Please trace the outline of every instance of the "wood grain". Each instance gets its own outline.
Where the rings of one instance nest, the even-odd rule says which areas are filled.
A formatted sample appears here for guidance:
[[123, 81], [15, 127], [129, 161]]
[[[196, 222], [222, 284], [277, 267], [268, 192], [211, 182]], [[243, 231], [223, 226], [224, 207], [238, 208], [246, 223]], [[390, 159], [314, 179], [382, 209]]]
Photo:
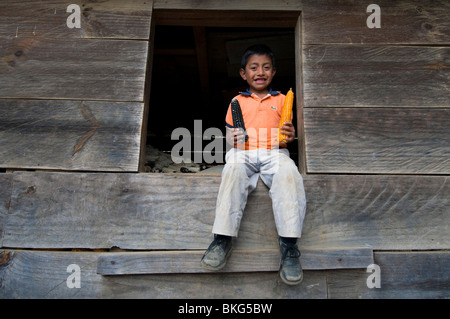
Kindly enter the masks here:
[[380, 277], [381, 287], [371, 289], [367, 287], [366, 281], [372, 272], [368, 272], [365, 270], [355, 270], [349, 271], [345, 270], [337, 272], [329, 272], [328, 281], [328, 298], [365, 299], [438, 299], [448, 299], [450, 296], [450, 251], [425, 251], [417, 252], [375, 252], [375, 262], [380, 268]]
[[255, 11], [299, 11], [302, 7], [302, 2], [299, 1], [289, 2], [281, 0], [250, 0], [246, 1], [234, 0], [221, 0], [212, 2], [210, 1], [182, 0], [154, 0], [154, 10], [193, 10], [191, 11], [204, 10], [213, 11], [215, 10], [222, 11], [226, 10], [247, 11], [255, 13]]
[[420, 176], [333, 175], [307, 175], [305, 186], [307, 197], [307, 212], [304, 224], [309, 225], [304, 231], [301, 242], [305, 244], [309, 243], [318, 246], [337, 244], [368, 246], [376, 250], [431, 249], [447, 249], [450, 244], [448, 228], [450, 216], [449, 209], [450, 188], [448, 177], [430, 176]]
[[[348, 269], [320, 271], [304, 271], [304, 280], [301, 285], [291, 287], [282, 283], [276, 272], [232, 273], [135, 275], [123, 276], [102, 276], [96, 273], [98, 259], [111, 253], [82, 252], [31, 251], [26, 250], [1, 250], [0, 255], [0, 277], [2, 284], [0, 288], [1, 299], [20, 298], [155, 298], [163, 299], [170, 298], [281, 298], [285, 299], [328, 298], [404, 298], [449, 298], [449, 285], [450, 281], [448, 269], [450, 260], [448, 251], [418, 252], [375, 252], [375, 263], [379, 265], [381, 270], [381, 288], [368, 289], [366, 282], [371, 274], [364, 269]], [[71, 273], [66, 270], [70, 264], [80, 265], [80, 288], [67, 288], [67, 280]]]
[[3, 41], [0, 50], [0, 97], [5, 98], [73, 99], [92, 100], [143, 101], [147, 57], [148, 41], [122, 40], [76, 39], [61, 39], [55, 38], [47, 39], [35, 37], [36, 38], [21, 38]]
[[434, 46], [381, 46], [359, 45], [304, 45], [303, 50], [304, 107], [366, 107], [370, 106], [393, 107], [448, 107], [450, 103], [450, 48]]
[[10, 174], [0, 173], [0, 247], [2, 247], [3, 232], [4, 226], [6, 222], [7, 214], [9, 210], [11, 193], [12, 185], [12, 175]]
[[143, 103], [129, 102], [71, 101], [43, 100], [10, 100], [2, 99], [0, 103], [0, 141], [2, 146], [0, 150], [0, 167], [9, 168], [28, 168], [74, 170], [115, 171], [137, 171], [138, 168], [143, 107]]
[[[156, 274], [159, 273], [203, 273], [211, 271], [203, 269], [200, 265], [200, 260], [205, 251], [200, 251], [129, 252], [104, 254], [98, 258], [97, 273], [104, 275]], [[373, 263], [373, 253], [371, 249], [367, 248], [359, 248], [331, 247], [327, 249], [310, 249], [302, 250], [300, 259], [303, 270], [335, 269], [356, 268], [364, 268]], [[233, 250], [225, 268], [220, 272], [245, 272], [268, 271], [278, 271], [280, 263], [280, 254], [279, 250]]]
[[159, 9], [154, 11], [154, 15], [155, 23], [159, 25], [177, 25], [186, 26], [219, 27], [266, 27], [269, 25], [274, 28], [294, 28], [301, 11], [265, 11], [245, 10], [239, 11], [237, 7], [226, 6], [230, 9], [224, 10], [217, 9], [211, 10], [206, 10], [200, 9], [192, 10], [192, 7], [188, 9]]
[[[7, 247], [36, 248], [110, 248], [115, 246], [124, 249], [151, 250], [163, 249], [174, 250], [205, 250], [213, 238], [211, 232], [220, 177], [216, 175], [198, 176], [194, 174], [128, 174], [15, 172], [13, 176], [13, 186], [7, 222], [4, 227], [3, 245]], [[375, 250], [448, 249], [450, 245], [449, 218], [448, 212], [450, 192], [447, 176], [317, 175], [306, 175], [304, 180], [307, 199], [307, 208], [302, 237], [299, 241], [300, 249], [335, 247], [368, 247]], [[235, 249], [277, 249], [277, 234], [267, 187], [260, 181], [256, 190], [250, 195], [235, 245]]]
[[416, 109], [396, 108], [392, 109], [382, 108], [316, 108], [314, 109], [304, 109], [306, 149], [306, 153], [308, 172], [339, 173], [364, 173], [446, 174], [450, 174], [450, 132], [448, 125], [450, 118], [450, 109]]
[[[13, 250], [0, 251], [0, 277], [2, 284], [0, 288], [0, 299], [18, 298], [124, 298], [142, 299], [155, 298], [162, 299], [185, 298], [326, 298], [326, 273], [322, 271], [305, 271], [305, 278], [302, 285], [293, 287], [283, 284], [279, 278], [277, 272], [201, 274], [137, 275], [123, 276], [102, 276], [96, 273], [97, 267], [97, 259], [105, 253], [87, 252], [60, 252]], [[77, 264], [80, 268], [80, 288], [67, 288], [67, 280], [71, 273], [67, 271], [67, 267], [72, 264]]]
[[368, 29], [366, 21], [373, 11], [367, 12], [367, 7], [374, 2], [369, 1], [335, 1], [330, 0], [326, 1], [303, 1], [303, 7], [302, 16], [304, 20], [303, 24], [305, 28], [304, 37], [304, 44], [323, 44], [327, 43], [342, 44], [385, 44], [389, 45], [396, 44], [437, 44], [448, 45], [450, 36], [450, 5], [448, 1], [442, 0], [437, 1], [433, 0], [403, 0], [399, 1], [381, 0], [375, 2], [380, 8], [380, 14], [381, 28]]
[[[70, 173], [57, 174], [45, 173], [30, 180], [24, 175], [17, 173], [16, 188], [13, 192], [13, 197], [17, 199], [10, 207], [17, 213], [11, 214], [6, 227], [4, 245], [8, 247], [30, 246], [36, 247], [83, 248], [110, 248], [115, 246], [125, 249], [169, 249], [176, 247], [183, 249], [202, 249], [210, 240], [216, 196], [219, 187], [217, 177], [175, 176], [160, 174], [136, 174]], [[35, 220], [30, 225], [29, 218]], [[18, 234], [20, 238], [12, 239]]]
[[145, 39], [149, 38], [152, 8], [152, 0], [135, 0], [123, 1], [117, 0], [95, 1], [86, 1], [75, 3], [79, 5], [81, 22], [80, 28], [68, 28], [66, 20], [73, 12], [66, 12], [70, 2], [62, 0], [31, 1], [9, 0], [0, 2], [0, 38], [20, 40], [27, 37], [38, 38], [60, 38], [64, 39], [73, 38], [94, 38]]

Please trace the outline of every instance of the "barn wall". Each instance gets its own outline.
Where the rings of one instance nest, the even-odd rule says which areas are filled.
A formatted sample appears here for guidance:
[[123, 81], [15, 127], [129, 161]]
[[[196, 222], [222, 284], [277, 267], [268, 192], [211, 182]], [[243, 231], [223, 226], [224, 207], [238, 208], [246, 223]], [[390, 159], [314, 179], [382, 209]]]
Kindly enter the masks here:
[[[67, 1], [25, 2], [12, 0], [0, 3], [0, 170], [0, 298], [129, 298], [448, 298], [450, 289], [449, 219], [450, 123], [450, 4], [446, 1], [376, 1], [381, 9], [381, 28], [369, 29], [366, 24], [368, 1], [185, 1], [153, 0], [80, 2], [82, 28], [67, 28]], [[266, 12], [277, 12], [290, 24], [301, 13], [297, 27], [297, 66], [302, 83], [297, 83], [298, 106], [301, 158], [308, 204], [303, 237], [300, 241], [306, 280], [298, 287], [286, 287], [277, 277], [278, 253], [270, 199], [262, 182], [250, 197], [229, 268], [220, 274], [202, 273], [197, 260], [212, 238], [210, 233], [220, 178], [218, 174], [202, 175], [138, 174], [145, 138], [152, 41], [151, 25], [156, 12], [165, 23], [188, 21], [193, 25], [204, 25], [227, 13], [227, 23], [240, 23], [245, 16], [269, 17]], [[376, 263], [381, 269], [381, 288], [368, 288], [366, 267]], [[81, 266], [81, 288], [70, 288], [65, 284], [71, 263]], [[242, 265], [249, 258], [265, 262]], [[261, 23], [259, 18], [246, 23]]]

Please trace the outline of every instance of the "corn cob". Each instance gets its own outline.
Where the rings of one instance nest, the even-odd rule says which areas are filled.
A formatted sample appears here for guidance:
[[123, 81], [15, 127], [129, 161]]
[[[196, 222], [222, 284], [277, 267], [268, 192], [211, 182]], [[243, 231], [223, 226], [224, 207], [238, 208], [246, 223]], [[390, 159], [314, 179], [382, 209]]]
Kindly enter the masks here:
[[[294, 94], [291, 88], [286, 95], [283, 106], [281, 116], [279, 123], [279, 127], [280, 127], [284, 126], [284, 122], [291, 122], [292, 120], [293, 106]], [[281, 133], [281, 129], [279, 129], [278, 139], [280, 147], [286, 147], [287, 143], [287, 140], [288, 136]]]
[[233, 99], [231, 102], [231, 109], [233, 121], [233, 124], [234, 128], [238, 128], [242, 130], [244, 134], [245, 140], [246, 143], [248, 141], [248, 137], [245, 126], [244, 122], [240, 105], [237, 99]]

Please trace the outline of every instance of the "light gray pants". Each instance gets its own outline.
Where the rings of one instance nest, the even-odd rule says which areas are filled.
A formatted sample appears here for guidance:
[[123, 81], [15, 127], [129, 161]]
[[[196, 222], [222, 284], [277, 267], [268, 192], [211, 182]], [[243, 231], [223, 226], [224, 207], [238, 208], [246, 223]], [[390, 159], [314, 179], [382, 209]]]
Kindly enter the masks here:
[[215, 219], [212, 232], [215, 234], [219, 234], [237, 237], [241, 220], [247, 201], [248, 195], [256, 188], [259, 176], [270, 189], [269, 195], [272, 200], [272, 205], [278, 236], [300, 238], [302, 230], [306, 207], [306, 201], [303, 180], [294, 162], [290, 159], [288, 150], [280, 149], [266, 150], [268, 149], [244, 150], [233, 148], [226, 153], [226, 163], [222, 173], [222, 178], [217, 199]]

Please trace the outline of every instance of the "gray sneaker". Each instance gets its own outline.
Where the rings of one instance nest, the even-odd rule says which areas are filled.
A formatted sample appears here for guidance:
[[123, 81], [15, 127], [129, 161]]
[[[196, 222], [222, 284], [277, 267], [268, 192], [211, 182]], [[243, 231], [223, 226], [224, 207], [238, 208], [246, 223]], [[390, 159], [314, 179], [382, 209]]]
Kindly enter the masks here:
[[291, 285], [296, 285], [301, 283], [303, 279], [303, 273], [299, 258], [301, 254], [296, 244], [294, 243], [286, 243], [279, 239], [279, 243], [281, 256], [279, 275], [284, 283]]
[[217, 271], [222, 269], [226, 264], [228, 258], [231, 253], [232, 247], [232, 238], [227, 236], [214, 235], [214, 239], [202, 257], [201, 262], [202, 267], [208, 270]]

